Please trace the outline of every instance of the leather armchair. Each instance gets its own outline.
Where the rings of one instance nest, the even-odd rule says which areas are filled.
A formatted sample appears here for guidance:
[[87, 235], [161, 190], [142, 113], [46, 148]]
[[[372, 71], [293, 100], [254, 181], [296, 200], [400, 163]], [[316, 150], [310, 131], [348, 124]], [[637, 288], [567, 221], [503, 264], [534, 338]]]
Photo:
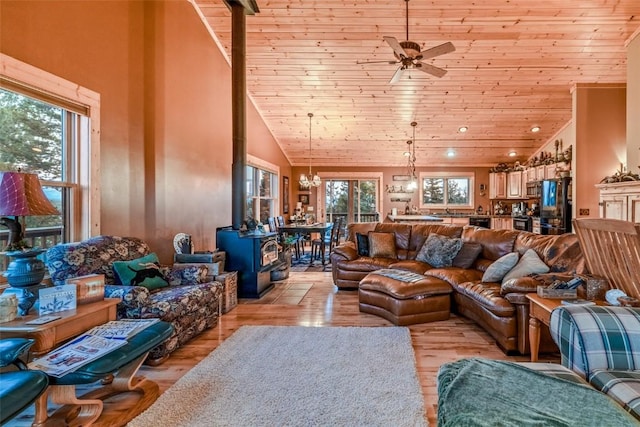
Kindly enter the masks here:
[[4, 368], [13, 364], [19, 370], [0, 372], [0, 414], [0, 424], [3, 424], [19, 414], [36, 400], [46, 389], [49, 383], [47, 375], [41, 371], [28, 370], [24, 362], [19, 357], [32, 346], [35, 340], [31, 339], [17, 338], [9, 338], [0, 340], [0, 368]]

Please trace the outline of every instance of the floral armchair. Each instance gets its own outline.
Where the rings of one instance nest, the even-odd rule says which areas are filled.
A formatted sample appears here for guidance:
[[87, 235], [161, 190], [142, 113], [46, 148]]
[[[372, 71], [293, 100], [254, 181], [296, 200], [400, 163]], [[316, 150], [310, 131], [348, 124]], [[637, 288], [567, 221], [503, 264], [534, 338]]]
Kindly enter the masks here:
[[133, 237], [97, 236], [81, 242], [60, 244], [48, 249], [45, 262], [54, 285], [63, 285], [66, 279], [91, 274], [105, 274], [105, 298], [121, 298], [117, 308], [117, 318], [158, 318], [173, 325], [174, 330], [171, 336], [162, 344], [152, 349], [146, 363], [154, 365], [162, 363], [171, 353], [193, 337], [217, 324], [223, 285], [218, 282], [207, 281], [207, 268], [190, 266], [173, 268], [161, 266], [161, 270], [169, 286], [151, 290], [142, 286], [121, 285], [112, 265], [117, 261], [130, 261], [151, 254], [148, 245], [140, 239]]

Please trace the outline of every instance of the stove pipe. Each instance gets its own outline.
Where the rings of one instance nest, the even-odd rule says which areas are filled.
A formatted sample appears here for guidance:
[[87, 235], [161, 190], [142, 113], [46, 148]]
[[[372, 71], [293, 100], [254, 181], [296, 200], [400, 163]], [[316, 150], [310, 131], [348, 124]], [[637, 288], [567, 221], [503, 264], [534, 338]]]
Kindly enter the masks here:
[[239, 230], [246, 216], [246, 148], [247, 144], [246, 139], [246, 68], [245, 64], [246, 54], [246, 19], [244, 6], [238, 2], [229, 2], [232, 14], [232, 128], [233, 146], [232, 151], [233, 155], [232, 166], [232, 229]]

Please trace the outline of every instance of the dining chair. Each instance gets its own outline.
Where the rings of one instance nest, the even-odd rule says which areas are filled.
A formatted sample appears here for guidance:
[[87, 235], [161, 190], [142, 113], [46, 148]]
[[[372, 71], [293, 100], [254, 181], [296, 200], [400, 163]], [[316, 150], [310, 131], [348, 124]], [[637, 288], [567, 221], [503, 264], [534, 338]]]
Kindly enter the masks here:
[[323, 242], [324, 246], [329, 248], [328, 253], [330, 254], [333, 249], [339, 242], [340, 236], [340, 232], [342, 225], [342, 218], [338, 216], [334, 221], [332, 226], [330, 230], [322, 236], [318, 238], [312, 240], [311, 255], [312, 259], [323, 259], [325, 255], [323, 248]]
[[304, 248], [302, 244], [302, 237], [299, 235], [290, 235], [286, 232], [282, 232], [280, 229], [285, 226], [284, 216], [279, 216], [275, 217], [276, 226], [277, 231], [280, 237], [281, 242], [284, 243], [285, 242], [289, 244], [293, 247], [296, 260], [300, 259], [301, 255], [304, 255]]

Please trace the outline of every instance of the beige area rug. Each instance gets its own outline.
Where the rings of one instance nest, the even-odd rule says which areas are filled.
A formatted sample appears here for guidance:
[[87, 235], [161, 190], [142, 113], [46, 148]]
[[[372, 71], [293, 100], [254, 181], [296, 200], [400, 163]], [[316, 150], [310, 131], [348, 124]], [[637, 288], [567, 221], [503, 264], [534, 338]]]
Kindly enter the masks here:
[[129, 423], [130, 427], [183, 426], [427, 426], [423, 397], [417, 375], [409, 330], [402, 327], [311, 327], [243, 326], [170, 388], [146, 411]]

